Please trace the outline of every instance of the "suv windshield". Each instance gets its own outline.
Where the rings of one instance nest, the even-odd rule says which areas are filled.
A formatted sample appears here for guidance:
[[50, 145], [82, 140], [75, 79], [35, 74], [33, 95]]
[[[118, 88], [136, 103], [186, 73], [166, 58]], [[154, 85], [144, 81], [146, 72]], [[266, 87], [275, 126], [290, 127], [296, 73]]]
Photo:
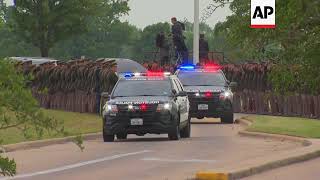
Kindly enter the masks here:
[[183, 72], [179, 74], [178, 77], [184, 86], [225, 86], [226, 84], [225, 78], [224, 77], [222, 73], [218, 72], [214, 73], [210, 72], [189, 72], [183, 73]]
[[171, 85], [169, 81], [149, 80], [123, 80], [125, 81], [120, 81], [116, 87], [112, 96], [115, 97], [120, 97], [139, 96], [167, 96], [171, 94]]

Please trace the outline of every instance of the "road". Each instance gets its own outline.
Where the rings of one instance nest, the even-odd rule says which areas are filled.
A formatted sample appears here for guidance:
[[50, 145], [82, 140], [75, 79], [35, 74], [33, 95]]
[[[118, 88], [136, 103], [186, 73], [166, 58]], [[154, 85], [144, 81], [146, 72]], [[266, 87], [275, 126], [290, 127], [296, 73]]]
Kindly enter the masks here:
[[216, 123], [214, 124], [192, 124], [192, 138], [178, 141], [169, 141], [165, 135], [162, 136], [152, 135], [144, 137], [129, 136], [129, 140], [111, 143], [105, 143], [100, 139], [85, 142], [85, 149], [82, 153], [79, 148], [73, 143], [59, 144], [40, 148], [8, 153], [8, 157], [14, 157], [18, 164], [18, 175], [14, 179], [39, 180], [45, 179], [48, 180], [60, 179], [73, 180], [89, 179], [136, 180], [172, 180], [176, 180], [194, 177], [196, 171], [203, 170], [211, 170], [215, 168], [227, 167], [236, 163], [245, 161], [249, 159], [263, 156], [267, 157], [268, 154], [287, 150], [300, 147], [296, 144], [285, 142], [248, 138], [238, 136], [237, 132], [242, 128], [238, 125], [225, 125]]
[[246, 178], [240, 180], [303, 180], [319, 180], [320, 178], [320, 158], [317, 159], [308, 161], [297, 164], [276, 169], [260, 174]]

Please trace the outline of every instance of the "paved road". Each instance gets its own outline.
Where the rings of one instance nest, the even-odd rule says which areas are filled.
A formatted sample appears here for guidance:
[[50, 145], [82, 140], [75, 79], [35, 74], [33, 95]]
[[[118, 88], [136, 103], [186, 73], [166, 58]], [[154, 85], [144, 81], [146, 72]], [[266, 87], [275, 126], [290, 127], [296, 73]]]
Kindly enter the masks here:
[[273, 170], [260, 174], [250, 177], [242, 179], [243, 180], [319, 180], [320, 178], [320, 158], [317, 159], [313, 160], [312, 160], [297, 164]]
[[44, 179], [48, 180], [59, 179], [74, 180], [101, 179], [124, 180], [128, 179], [135, 180], [160, 180], [171, 179], [176, 180], [194, 177], [195, 172], [199, 170], [211, 170], [217, 168], [227, 167], [236, 163], [245, 161], [249, 159], [268, 155], [268, 154], [295, 148], [301, 148], [295, 144], [284, 142], [247, 138], [238, 136], [237, 133], [241, 127], [237, 125], [209, 124], [192, 124], [192, 138], [179, 141], [168, 141], [166, 136], [155, 136], [151, 135], [145, 137], [129, 136], [129, 140], [125, 141], [110, 143], [103, 143], [101, 139], [85, 142], [86, 149], [82, 152], [72, 143], [60, 144], [34, 149], [9, 153], [8, 155], [15, 158], [18, 163], [18, 173], [17, 179], [40, 180]]

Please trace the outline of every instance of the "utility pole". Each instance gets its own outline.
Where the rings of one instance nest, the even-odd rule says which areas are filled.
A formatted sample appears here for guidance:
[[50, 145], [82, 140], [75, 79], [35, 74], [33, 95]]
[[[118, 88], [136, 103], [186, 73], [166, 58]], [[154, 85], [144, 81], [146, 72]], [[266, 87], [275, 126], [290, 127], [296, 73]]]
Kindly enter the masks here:
[[194, 0], [194, 29], [193, 34], [194, 32], [193, 47], [193, 63], [196, 64], [199, 62], [199, 38], [200, 30], [199, 25], [200, 27], [199, 19], [200, 15], [199, 10], [200, 6], [199, 5], [199, 0]]

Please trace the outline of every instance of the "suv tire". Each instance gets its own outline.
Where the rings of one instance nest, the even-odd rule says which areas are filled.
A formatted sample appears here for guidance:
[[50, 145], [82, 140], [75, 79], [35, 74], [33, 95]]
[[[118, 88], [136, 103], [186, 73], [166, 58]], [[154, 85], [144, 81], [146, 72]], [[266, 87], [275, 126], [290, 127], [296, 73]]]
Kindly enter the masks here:
[[[169, 141], [170, 140], [179, 140], [180, 138], [180, 121], [181, 120], [177, 119], [176, 124], [176, 126], [172, 128], [172, 129], [168, 134]], [[179, 114], [180, 116], [180, 113]]]
[[115, 136], [113, 135], [107, 134], [103, 129], [103, 138], [104, 142], [114, 142]]
[[228, 113], [224, 114], [221, 118], [221, 122], [227, 124], [233, 124], [234, 122], [234, 116], [233, 112]]
[[127, 139], [127, 134], [125, 133], [120, 133], [116, 135], [117, 137], [117, 139], [122, 140], [123, 140]]
[[191, 118], [189, 117], [187, 121], [187, 123], [186, 127], [185, 127], [181, 130], [180, 134], [182, 138], [190, 138], [191, 134]]

